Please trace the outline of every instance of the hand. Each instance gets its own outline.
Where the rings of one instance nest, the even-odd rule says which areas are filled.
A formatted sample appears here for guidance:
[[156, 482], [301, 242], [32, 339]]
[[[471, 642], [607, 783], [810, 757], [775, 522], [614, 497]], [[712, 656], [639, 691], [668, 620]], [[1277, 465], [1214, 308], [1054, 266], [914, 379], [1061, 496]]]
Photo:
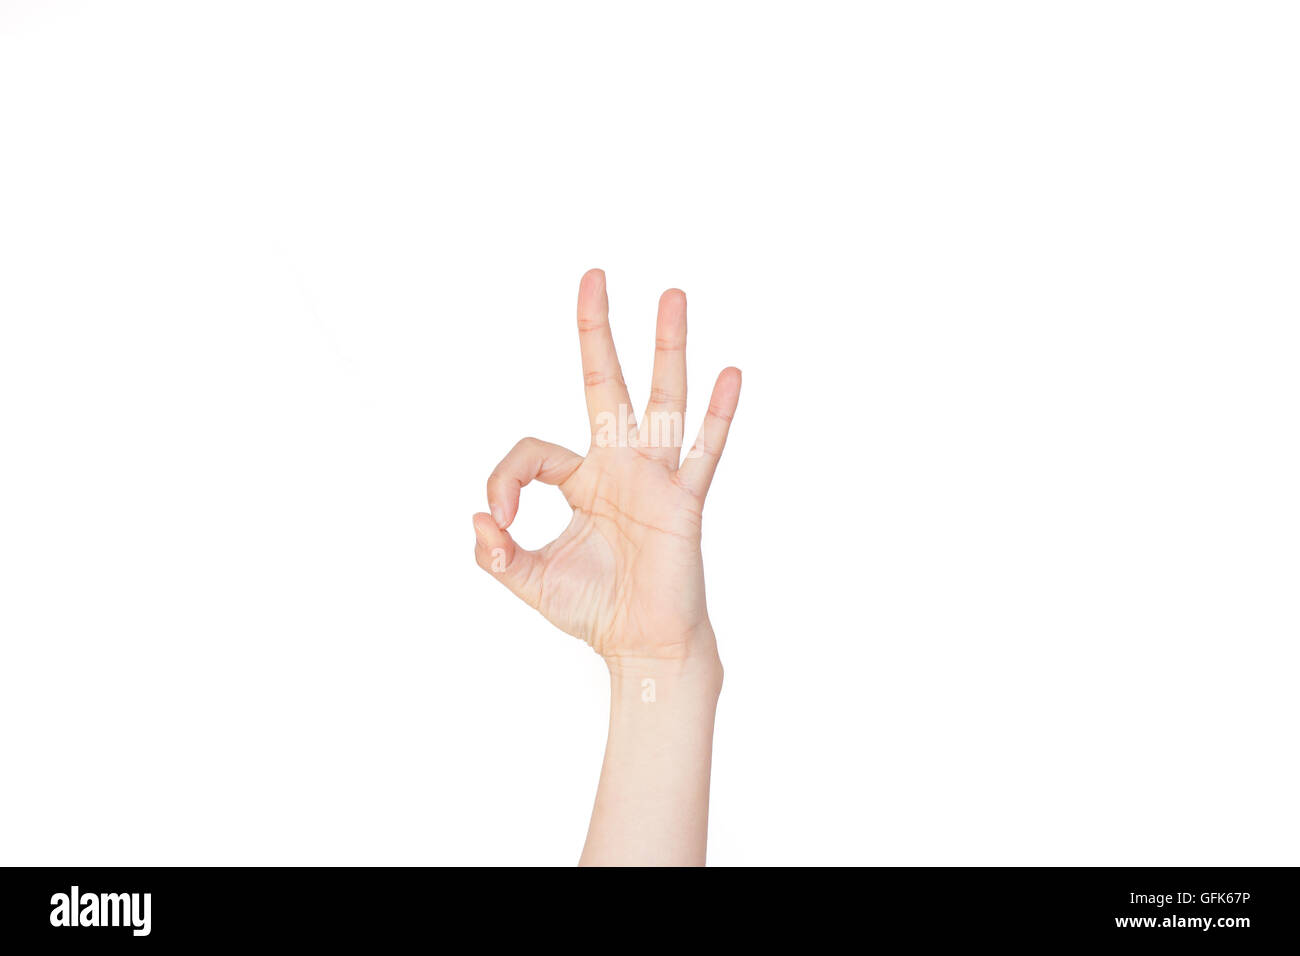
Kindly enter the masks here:
[[[679, 462], [686, 397], [686, 298], [680, 290], [667, 290], [660, 299], [651, 395], [641, 427], [636, 424], [611, 335], [604, 272], [591, 269], [580, 282], [577, 317], [592, 442], [585, 458], [559, 446], [528, 437], [520, 441], [493, 471], [486, 486], [490, 513], [474, 515], [477, 563], [562, 630], [584, 640], [615, 669], [628, 663], [717, 662], [716, 645], [706, 609], [701, 546], [701, 511], [738, 402], [742, 373], [727, 367], [717, 378], [705, 419], [692, 450]], [[535, 479], [558, 486], [573, 510], [571, 524], [553, 541], [536, 552], [518, 547], [507, 530], [517, 513], [521, 488]]]

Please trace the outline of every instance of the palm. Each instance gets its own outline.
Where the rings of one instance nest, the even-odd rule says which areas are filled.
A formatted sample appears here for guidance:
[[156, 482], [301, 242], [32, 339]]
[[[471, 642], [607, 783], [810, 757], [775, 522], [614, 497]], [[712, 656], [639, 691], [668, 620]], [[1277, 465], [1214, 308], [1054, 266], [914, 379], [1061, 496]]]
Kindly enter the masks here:
[[660, 462], [630, 449], [596, 449], [561, 488], [575, 513], [569, 527], [547, 547], [538, 608], [557, 627], [584, 640], [604, 656], [655, 656], [671, 651], [705, 621], [698, 502], [672, 480], [672, 473]]
[[[739, 394], [739, 373], [729, 368], [719, 378], [707, 418], [695, 446], [679, 469], [679, 442], [665, 442], [638, 433], [634, 426], [610, 440], [613, 416], [628, 417], [629, 402], [609, 332], [603, 275], [595, 270], [584, 277], [579, 296], [579, 326], [594, 442], [585, 459], [561, 447], [531, 439], [522, 440], [495, 470], [487, 485], [492, 514], [475, 515], [478, 561], [556, 626], [588, 643], [604, 657], [683, 657], [693, 652], [692, 641], [708, 629], [700, 548], [702, 504]], [[679, 292], [669, 292], [661, 299], [651, 401], [646, 416], [681, 416], [685, 406], [685, 301]], [[535, 553], [518, 548], [505, 530], [516, 516], [520, 487], [535, 479], [558, 485], [574, 512], [570, 524], [556, 539]]]

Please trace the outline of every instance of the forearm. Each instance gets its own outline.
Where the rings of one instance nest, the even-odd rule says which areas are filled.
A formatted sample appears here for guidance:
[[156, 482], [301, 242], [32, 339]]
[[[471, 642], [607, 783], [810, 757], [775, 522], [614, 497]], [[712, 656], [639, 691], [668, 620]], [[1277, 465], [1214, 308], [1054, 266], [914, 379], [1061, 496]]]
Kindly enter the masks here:
[[723, 673], [715, 655], [681, 661], [611, 661], [611, 700], [609, 737], [592, 817], [581, 865], [704, 865], [706, 852], [708, 805], [714, 719]]

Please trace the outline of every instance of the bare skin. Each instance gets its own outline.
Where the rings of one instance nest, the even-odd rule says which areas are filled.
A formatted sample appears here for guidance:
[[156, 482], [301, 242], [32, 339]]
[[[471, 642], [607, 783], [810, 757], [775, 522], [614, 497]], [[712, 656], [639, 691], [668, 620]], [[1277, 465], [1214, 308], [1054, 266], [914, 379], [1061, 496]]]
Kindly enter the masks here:
[[[695, 445], [682, 457], [679, 425], [686, 407], [686, 299], [680, 290], [669, 290], [660, 298], [650, 400], [638, 429], [610, 333], [604, 272], [592, 270], [581, 279], [578, 301], [578, 326], [592, 443], [585, 457], [532, 437], [521, 440], [492, 472], [487, 485], [489, 512], [474, 515], [477, 562], [560, 629], [587, 642], [610, 666], [612, 695], [609, 743], [582, 863], [587, 864], [703, 864], [705, 855], [713, 718], [723, 674], [707, 610], [700, 543], [702, 507], [740, 397], [740, 370], [728, 367], [718, 377]], [[534, 479], [558, 486], [573, 510], [571, 524], [553, 541], [535, 552], [518, 547], [507, 530], [518, 512], [520, 489]]]

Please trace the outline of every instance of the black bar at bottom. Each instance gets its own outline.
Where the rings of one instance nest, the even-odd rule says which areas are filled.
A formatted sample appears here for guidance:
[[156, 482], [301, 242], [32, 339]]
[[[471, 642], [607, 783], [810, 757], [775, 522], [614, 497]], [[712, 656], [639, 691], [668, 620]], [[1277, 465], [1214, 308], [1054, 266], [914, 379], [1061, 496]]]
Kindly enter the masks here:
[[528, 870], [385, 868], [192, 868], [12, 868], [0, 870], [0, 948], [21, 953], [10, 944], [84, 948], [293, 943], [365, 948], [415, 942], [455, 944], [465, 933], [480, 944], [497, 945], [518, 939], [530, 945], [637, 950], [730, 943], [779, 931], [793, 932], [804, 944], [847, 938], [852, 944], [893, 939], [977, 944], [998, 942], [1207, 945], [1217, 948], [1293, 947], [1300, 928], [1296, 868], [1145, 869], [1083, 868], [717, 869], [679, 875], [653, 871], [580, 871], [562, 875]]

